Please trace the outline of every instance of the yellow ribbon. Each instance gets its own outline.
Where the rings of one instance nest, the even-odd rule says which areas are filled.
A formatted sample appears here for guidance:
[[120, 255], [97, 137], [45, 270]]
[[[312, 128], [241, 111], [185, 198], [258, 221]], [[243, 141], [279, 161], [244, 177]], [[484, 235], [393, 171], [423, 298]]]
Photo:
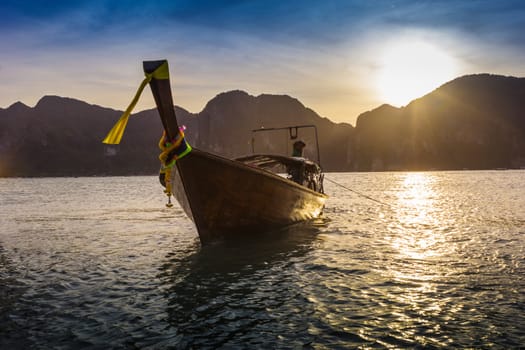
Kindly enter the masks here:
[[106, 144], [119, 144], [122, 138], [125, 129], [132, 111], [136, 105], [145, 87], [153, 78], [158, 79], [169, 79], [169, 70], [167, 60], [156, 69], [156, 70], [151, 73], [146, 73], [144, 79], [140, 85], [133, 99], [128, 107], [110, 131], [102, 142]]

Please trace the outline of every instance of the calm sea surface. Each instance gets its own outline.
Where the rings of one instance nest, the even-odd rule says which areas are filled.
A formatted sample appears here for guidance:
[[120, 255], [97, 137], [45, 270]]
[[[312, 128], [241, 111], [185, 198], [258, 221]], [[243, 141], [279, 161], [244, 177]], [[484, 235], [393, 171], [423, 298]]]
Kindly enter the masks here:
[[266, 349], [421, 348], [518, 348], [525, 345], [525, 171], [460, 172], [386, 173], [350, 173], [326, 174], [329, 179], [389, 205], [379, 204], [327, 181], [326, 192], [330, 195], [323, 219], [256, 238], [201, 247], [195, 229], [179, 207], [166, 208], [164, 194], [155, 177], [0, 179], [0, 349], [151, 349], [262, 348]]

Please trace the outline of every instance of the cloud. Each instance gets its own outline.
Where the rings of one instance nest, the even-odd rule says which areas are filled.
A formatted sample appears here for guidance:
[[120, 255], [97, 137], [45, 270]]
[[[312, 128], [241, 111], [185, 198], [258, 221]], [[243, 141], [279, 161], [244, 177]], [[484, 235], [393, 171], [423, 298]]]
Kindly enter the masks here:
[[[127, 104], [128, 95], [141, 75], [139, 62], [144, 59], [169, 58], [175, 78], [173, 82], [180, 104], [196, 111], [210, 98], [226, 89], [245, 89], [252, 93], [285, 93], [299, 98], [307, 105], [328, 116], [331, 103], [341, 119], [354, 116], [381, 103], [369, 83], [378, 68], [378, 57], [383, 47], [396, 39], [416, 39], [426, 41], [445, 50], [464, 63], [465, 73], [477, 70], [519, 73], [524, 71], [522, 61], [525, 39], [521, 29], [525, 27], [525, 2], [518, 0], [497, 1], [487, 0], [455, 1], [363, 0], [238, 0], [222, 1], [170, 0], [126, 1], [122, 0], [28, 1], [3, 0], [0, 4], [0, 28], [2, 32], [0, 58], [4, 69], [0, 71], [2, 79], [16, 79], [10, 89], [2, 90], [0, 105], [8, 105], [15, 99], [24, 99], [25, 93], [37, 96], [51, 91], [103, 104], [113, 100], [114, 108]], [[113, 98], [98, 96], [96, 85], [112, 91]], [[28, 75], [42, 80], [42, 84], [32, 84]]]

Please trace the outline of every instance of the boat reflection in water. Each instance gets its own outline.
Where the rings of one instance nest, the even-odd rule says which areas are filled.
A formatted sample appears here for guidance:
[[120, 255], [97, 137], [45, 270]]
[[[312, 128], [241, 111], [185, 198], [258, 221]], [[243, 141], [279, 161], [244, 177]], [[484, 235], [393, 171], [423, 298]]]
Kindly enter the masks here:
[[165, 294], [168, 301], [168, 322], [176, 329], [177, 337], [174, 341], [182, 348], [193, 347], [248, 346], [251, 340], [257, 344], [265, 343], [271, 345], [277, 332], [293, 334], [298, 331], [295, 327], [303, 323], [292, 321], [304, 317], [304, 312], [314, 312], [301, 295], [300, 268], [308, 259], [308, 255], [315, 247], [319, 230], [314, 223], [300, 223], [280, 230], [266, 233], [258, 238], [252, 237], [231, 241], [225, 241], [207, 245], [200, 248], [190, 247], [186, 256], [180, 252], [168, 257], [158, 277], [164, 282]]

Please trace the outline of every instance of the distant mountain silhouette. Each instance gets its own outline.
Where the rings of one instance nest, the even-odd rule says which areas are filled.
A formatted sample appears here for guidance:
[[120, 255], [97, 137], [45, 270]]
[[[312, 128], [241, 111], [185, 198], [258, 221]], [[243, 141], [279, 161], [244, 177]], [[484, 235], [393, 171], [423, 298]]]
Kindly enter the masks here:
[[[350, 147], [354, 128], [348, 124], [336, 124], [307, 108], [296, 99], [283, 95], [262, 95], [255, 97], [241, 91], [232, 91], [220, 94], [207, 103], [203, 111], [196, 116], [198, 123], [198, 136], [197, 145], [201, 148], [233, 158], [251, 153], [251, 130], [262, 128], [276, 128], [286, 126], [315, 124], [318, 129], [322, 165], [327, 169], [344, 171], [349, 169]], [[256, 134], [254, 149], [257, 153], [273, 152], [282, 153], [291, 153], [291, 142], [289, 142], [288, 131], [265, 134]], [[306, 155], [314, 159], [317, 155], [313, 130], [300, 131], [298, 137], [307, 142]]]
[[[0, 176], [69, 176], [155, 174], [159, 167], [157, 144], [162, 132], [162, 126], [156, 109], [148, 110], [132, 115], [129, 122], [122, 143], [117, 146], [104, 145], [100, 142], [123, 112], [88, 104], [74, 99], [55, 96], [44, 96], [33, 109], [18, 102], [6, 109], [0, 109]], [[201, 113], [193, 114], [177, 106], [176, 113], [181, 125], [186, 125], [189, 143], [199, 148], [229, 156], [239, 156], [251, 153], [251, 130], [261, 126], [270, 127], [297, 124], [317, 124], [320, 131], [323, 164], [329, 169], [349, 170], [348, 155], [353, 127], [348, 124], [336, 124], [319, 116], [291, 97], [266, 95], [255, 97], [239, 90], [220, 94], [209, 102]], [[313, 135], [305, 135], [307, 139]], [[312, 141], [310, 148], [314, 150]]]
[[[384, 105], [359, 116], [355, 127], [344, 123], [336, 124], [314, 112], [292, 97], [283, 95], [268, 95], [252, 96], [240, 90], [222, 93], [211, 99], [200, 113], [193, 114], [182, 108], [175, 107], [180, 124], [187, 126], [186, 134], [191, 145], [229, 157], [235, 157], [251, 153], [252, 129], [308, 124], [316, 124], [319, 134], [322, 167], [328, 171], [348, 171], [515, 168], [525, 167], [525, 79], [484, 74], [460, 77], [401, 108]], [[105, 146], [101, 141], [122, 112], [69, 98], [46, 95], [32, 108], [18, 102], [5, 109], [0, 109], [0, 176], [69, 176], [155, 174], [159, 168], [157, 144], [162, 128], [156, 109], [139, 112], [131, 117], [122, 143], [117, 146]], [[291, 152], [289, 134], [276, 132], [269, 135], [255, 134], [255, 152]], [[316, 152], [312, 131], [304, 131], [298, 136], [307, 142], [306, 155], [314, 159]]]
[[101, 138], [111, 127], [121, 112], [89, 104], [73, 99], [54, 96], [44, 96], [33, 109], [18, 102], [4, 110], [0, 110], [0, 176], [66, 176], [89, 175], [116, 175], [152, 173], [156, 163], [154, 154], [159, 135], [160, 121], [154, 119], [146, 121], [138, 117], [130, 123], [130, 135], [132, 140], [119, 146], [118, 156], [108, 158], [105, 147], [101, 142]]
[[404, 108], [400, 108], [384, 105], [372, 111], [364, 113], [358, 117], [353, 148], [355, 153], [352, 163], [353, 169], [358, 171], [383, 170], [472, 169], [515, 168], [525, 167], [525, 78], [518, 78], [484, 74], [461, 77], [445, 84], [431, 93], [412, 102]]

